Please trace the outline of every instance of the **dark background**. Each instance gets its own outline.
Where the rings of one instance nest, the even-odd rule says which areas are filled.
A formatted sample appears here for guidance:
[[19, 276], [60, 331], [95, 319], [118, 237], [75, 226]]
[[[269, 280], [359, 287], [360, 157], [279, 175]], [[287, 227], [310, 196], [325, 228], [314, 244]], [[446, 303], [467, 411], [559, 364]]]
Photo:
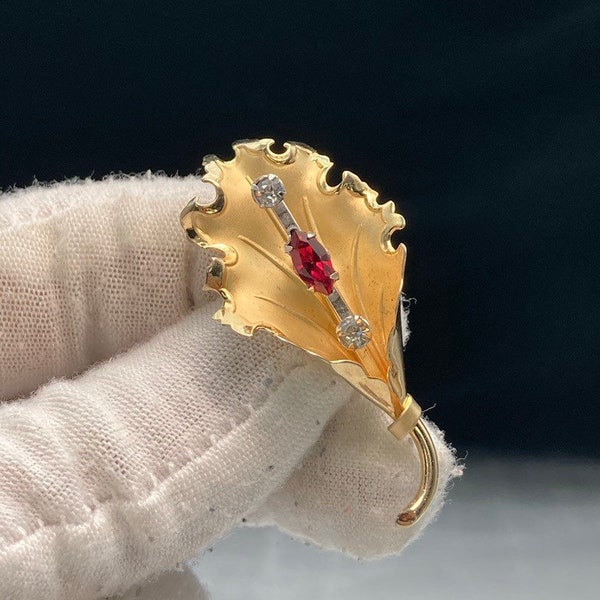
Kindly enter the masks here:
[[321, 2], [197, 2], [82, 3], [1, 3], [0, 13], [0, 187], [25, 186], [33, 181], [104, 175], [113, 171], [136, 172], [148, 169], [185, 174], [196, 171], [204, 153], [231, 156], [230, 143], [238, 138], [269, 137], [304, 141], [333, 158], [337, 168], [353, 170], [397, 204], [409, 223], [401, 238], [409, 247], [405, 292], [418, 299], [411, 316], [413, 335], [405, 356], [409, 388], [424, 408], [437, 405], [430, 413], [461, 453], [479, 447], [502, 451], [600, 455], [597, 430], [600, 402], [598, 391], [598, 259], [600, 124], [599, 66], [600, 12], [597, 2]]

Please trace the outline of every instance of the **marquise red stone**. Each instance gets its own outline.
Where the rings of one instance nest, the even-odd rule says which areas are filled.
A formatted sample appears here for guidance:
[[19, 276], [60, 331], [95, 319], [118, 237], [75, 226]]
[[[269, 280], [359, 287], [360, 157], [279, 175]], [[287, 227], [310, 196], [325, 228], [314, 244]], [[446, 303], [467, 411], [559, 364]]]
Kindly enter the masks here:
[[295, 229], [290, 232], [290, 256], [292, 260], [294, 268], [299, 277], [308, 285], [313, 287], [315, 291], [328, 295], [333, 291], [334, 281], [331, 277], [335, 272], [332, 264], [330, 255], [322, 244], [313, 236], [309, 237], [307, 233]]

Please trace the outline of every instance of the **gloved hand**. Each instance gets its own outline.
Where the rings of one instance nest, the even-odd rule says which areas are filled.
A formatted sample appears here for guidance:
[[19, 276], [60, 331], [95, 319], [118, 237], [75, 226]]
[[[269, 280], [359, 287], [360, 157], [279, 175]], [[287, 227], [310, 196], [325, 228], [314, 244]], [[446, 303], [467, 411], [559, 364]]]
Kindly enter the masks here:
[[100, 182], [82, 181], [36, 186], [0, 196], [0, 531], [0, 599], [94, 598], [122, 592], [133, 584], [193, 556], [242, 522], [253, 524], [273, 523], [297, 537], [367, 559], [400, 551], [439, 512], [448, 480], [457, 472], [454, 457], [432, 424], [440, 460], [440, 488], [426, 517], [413, 528], [395, 526], [394, 517], [412, 497], [419, 480], [419, 463], [411, 440], [397, 441], [386, 431], [387, 417], [339, 378], [327, 364], [263, 331], [251, 338], [242, 337], [210, 318], [222, 301], [214, 293], [201, 291], [208, 256], [186, 240], [178, 215], [190, 197], [212, 191], [196, 177], [114, 177]]

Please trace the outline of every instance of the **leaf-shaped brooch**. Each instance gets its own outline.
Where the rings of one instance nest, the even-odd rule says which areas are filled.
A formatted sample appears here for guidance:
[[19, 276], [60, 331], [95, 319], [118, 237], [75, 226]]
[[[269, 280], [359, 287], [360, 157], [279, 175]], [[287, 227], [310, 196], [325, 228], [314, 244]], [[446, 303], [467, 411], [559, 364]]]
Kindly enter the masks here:
[[267, 329], [279, 338], [329, 362], [337, 372], [393, 419], [389, 429], [399, 440], [409, 434], [415, 442], [421, 464], [421, 481], [414, 499], [395, 521], [401, 525], [411, 525], [423, 514], [435, 493], [438, 477], [437, 455], [430, 435], [422, 420], [420, 407], [405, 390], [401, 333], [396, 325], [400, 301], [406, 253], [405, 245], [392, 246], [391, 235], [404, 227], [404, 218], [395, 212], [393, 201], [379, 205], [376, 192], [352, 173], [345, 171], [339, 184], [331, 187], [325, 180], [332, 161], [304, 144], [287, 142], [282, 153], [272, 151], [273, 139], [244, 140], [234, 144], [235, 158], [224, 162], [212, 154], [204, 158], [205, 180], [214, 186], [217, 194], [209, 204], [193, 198], [182, 212], [181, 222], [192, 242], [215, 252], [207, 273], [206, 286], [218, 292], [225, 301], [215, 317], [243, 335], [252, 335], [257, 328]]

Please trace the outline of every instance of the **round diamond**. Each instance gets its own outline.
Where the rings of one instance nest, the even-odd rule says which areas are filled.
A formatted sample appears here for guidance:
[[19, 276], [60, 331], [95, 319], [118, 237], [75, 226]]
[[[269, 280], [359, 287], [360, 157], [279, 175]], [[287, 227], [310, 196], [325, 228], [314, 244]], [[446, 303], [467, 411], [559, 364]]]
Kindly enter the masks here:
[[342, 320], [337, 327], [337, 333], [340, 341], [346, 348], [360, 349], [364, 347], [371, 339], [369, 324], [366, 319], [359, 315], [350, 315]]
[[270, 208], [274, 207], [283, 200], [285, 193], [285, 188], [281, 179], [273, 174], [267, 174], [261, 176], [255, 180], [251, 187], [252, 195], [254, 199], [261, 207]]

